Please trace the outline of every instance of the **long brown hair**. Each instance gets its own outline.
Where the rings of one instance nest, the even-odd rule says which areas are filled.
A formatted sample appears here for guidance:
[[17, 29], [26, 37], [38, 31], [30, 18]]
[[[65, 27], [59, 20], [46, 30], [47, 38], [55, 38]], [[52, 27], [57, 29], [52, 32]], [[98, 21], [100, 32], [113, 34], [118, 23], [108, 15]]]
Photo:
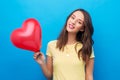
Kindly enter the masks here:
[[81, 55], [83, 60], [86, 62], [90, 59], [90, 56], [92, 52], [92, 46], [94, 42], [93, 41], [92, 36], [94, 31], [91, 18], [88, 12], [83, 9], [78, 9], [74, 11], [67, 17], [64, 27], [57, 40], [59, 40], [57, 42], [57, 46], [56, 47], [60, 49], [58, 50], [64, 50], [64, 46], [66, 45], [68, 38], [68, 33], [66, 29], [67, 22], [69, 18], [73, 13], [77, 11], [81, 11], [83, 13], [84, 17], [84, 21], [83, 24], [84, 22], [83, 28], [84, 26], [84, 31], [83, 32], [79, 31], [76, 36], [76, 41], [81, 42], [83, 46], [82, 47], [78, 52], [78, 56], [80, 60], [80, 55]]

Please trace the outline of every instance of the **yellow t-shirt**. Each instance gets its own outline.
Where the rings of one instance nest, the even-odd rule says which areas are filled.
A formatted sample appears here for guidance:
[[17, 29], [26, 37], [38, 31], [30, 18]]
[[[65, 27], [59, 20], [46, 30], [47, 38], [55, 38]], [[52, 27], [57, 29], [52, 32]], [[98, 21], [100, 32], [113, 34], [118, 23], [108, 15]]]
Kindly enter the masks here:
[[[56, 44], [57, 40], [53, 40], [55, 41], [51, 41], [48, 43], [47, 50], [47, 55], [53, 58], [53, 80], [85, 80], [85, 64], [83, 60], [78, 58], [78, 56], [74, 47], [75, 47], [76, 44], [77, 44], [77, 52], [82, 46], [82, 44], [80, 43], [71, 44], [73, 45], [67, 45], [64, 47], [64, 51], [60, 51], [60, 50], [56, 48]], [[94, 53], [92, 50], [92, 56], [91, 54], [90, 58], [94, 58]]]

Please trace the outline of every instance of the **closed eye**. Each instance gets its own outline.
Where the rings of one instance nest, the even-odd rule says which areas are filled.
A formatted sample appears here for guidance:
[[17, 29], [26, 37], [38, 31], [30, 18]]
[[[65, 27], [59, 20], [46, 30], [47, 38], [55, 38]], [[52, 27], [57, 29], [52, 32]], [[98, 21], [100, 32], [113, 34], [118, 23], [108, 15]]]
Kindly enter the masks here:
[[77, 23], [81, 24], [83, 23], [79, 22]]
[[80, 24], [84, 23], [83, 22], [83, 21], [79, 19], [78, 22]]

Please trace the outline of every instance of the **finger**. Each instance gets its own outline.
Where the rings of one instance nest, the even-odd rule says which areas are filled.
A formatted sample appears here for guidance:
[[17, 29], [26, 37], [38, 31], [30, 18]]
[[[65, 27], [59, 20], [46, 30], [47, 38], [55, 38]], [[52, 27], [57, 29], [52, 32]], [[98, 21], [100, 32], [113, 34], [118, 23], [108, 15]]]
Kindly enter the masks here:
[[33, 57], [35, 59], [37, 59], [37, 55], [34, 54]]
[[43, 53], [41, 51], [39, 55], [43, 55]]
[[42, 55], [43, 57], [43, 53], [41, 52], [36, 52], [35, 54], [34, 52], [33, 58], [36, 59], [40, 58]]
[[34, 53], [34, 56], [38, 56], [40, 53], [41, 52], [38, 52]]
[[38, 58], [34, 56], [32, 57], [36, 60]]

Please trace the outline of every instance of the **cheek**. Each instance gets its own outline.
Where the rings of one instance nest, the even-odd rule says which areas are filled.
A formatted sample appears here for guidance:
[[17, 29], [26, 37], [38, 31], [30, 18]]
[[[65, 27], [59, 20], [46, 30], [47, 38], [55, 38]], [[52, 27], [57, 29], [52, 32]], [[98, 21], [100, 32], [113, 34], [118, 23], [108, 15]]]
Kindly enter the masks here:
[[70, 23], [71, 20], [69, 18], [67, 21], [67, 24]]
[[70, 24], [70, 20], [68, 20], [66, 24], [67, 24], [66, 27]]
[[80, 30], [83, 29], [83, 25], [78, 24], [77, 26], [76, 24], [76, 29]]
[[82, 25], [77, 25], [76, 28], [77, 33], [79, 31], [84, 31], [84, 26]]

